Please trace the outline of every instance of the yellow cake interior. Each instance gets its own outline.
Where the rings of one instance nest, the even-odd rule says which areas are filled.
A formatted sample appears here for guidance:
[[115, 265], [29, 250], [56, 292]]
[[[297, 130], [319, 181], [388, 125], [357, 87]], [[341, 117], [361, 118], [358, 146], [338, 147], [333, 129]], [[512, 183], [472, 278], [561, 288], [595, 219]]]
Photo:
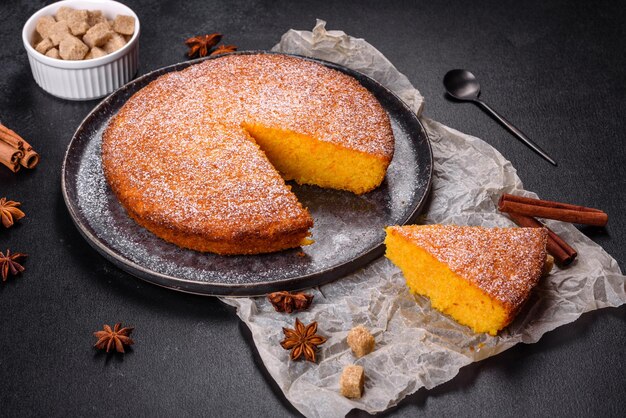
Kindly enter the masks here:
[[270, 162], [281, 174], [285, 180], [295, 180], [297, 183], [315, 185], [326, 188], [345, 190], [358, 194], [362, 194], [372, 190], [380, 185], [385, 175], [389, 161], [377, 156], [339, 146], [330, 142], [318, 140], [310, 136], [285, 130], [267, 127], [259, 124], [242, 124], [245, 129], [265, 153]]
[[458, 322], [471, 328], [474, 332], [481, 333], [486, 332], [493, 335], [509, 323], [509, 313], [502, 304], [492, 298], [450, 269], [446, 264], [439, 261], [425, 250], [387, 228], [387, 236], [385, 242], [387, 248], [386, 255], [403, 272], [408, 286], [413, 293], [427, 296], [430, 300], [433, 307], [452, 317]]

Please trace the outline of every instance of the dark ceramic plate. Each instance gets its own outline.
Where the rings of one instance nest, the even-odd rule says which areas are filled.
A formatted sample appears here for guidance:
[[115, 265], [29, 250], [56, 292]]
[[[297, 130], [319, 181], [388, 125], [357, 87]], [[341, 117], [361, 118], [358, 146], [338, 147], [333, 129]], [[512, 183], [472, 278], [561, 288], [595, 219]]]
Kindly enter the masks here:
[[122, 269], [146, 281], [176, 290], [207, 295], [257, 295], [279, 290], [292, 290], [316, 286], [339, 278], [366, 265], [383, 254], [384, 226], [414, 222], [424, 204], [430, 188], [432, 169], [432, 153], [426, 132], [419, 120], [399, 98], [375, 81], [360, 73], [329, 62], [300, 57], [340, 71], [353, 77], [375, 95], [390, 116], [395, 138], [395, 153], [383, 184], [372, 192], [359, 196], [346, 192], [293, 184], [293, 191], [315, 219], [312, 233], [315, 243], [306, 247], [263, 255], [221, 256], [182, 249], [160, 239], [131, 220], [107, 186], [101, 167], [101, 135], [109, 121], [133, 94], [164, 73], [180, 70], [200, 61], [190, 61], [163, 68], [140, 77], [119, 89], [99, 104], [85, 119], [76, 131], [68, 148], [62, 170], [62, 185], [65, 202], [76, 225], [87, 241], [106, 258]]

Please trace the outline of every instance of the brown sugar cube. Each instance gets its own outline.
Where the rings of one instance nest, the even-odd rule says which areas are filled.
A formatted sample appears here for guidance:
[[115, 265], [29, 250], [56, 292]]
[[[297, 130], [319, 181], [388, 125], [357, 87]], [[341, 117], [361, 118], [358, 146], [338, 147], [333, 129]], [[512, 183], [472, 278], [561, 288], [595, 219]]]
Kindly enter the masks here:
[[110, 39], [113, 34], [112, 30], [109, 28], [108, 24], [103, 22], [104, 23], [99, 23], [89, 29], [86, 33], [83, 38], [83, 42], [91, 48], [98, 46], [98, 47], [102, 46]]
[[117, 15], [114, 20], [113, 25], [113, 30], [118, 33], [122, 35], [131, 35], [134, 33], [135, 25], [135, 20], [133, 16], [123, 15]]
[[36, 46], [36, 45], [40, 43], [44, 38], [42, 38], [40, 34], [36, 31], [33, 34], [31, 41], [31, 45], [34, 49]]
[[56, 48], [52, 48], [45, 53], [45, 55], [51, 58], [60, 59], [61, 59], [59, 52], [60, 51]]
[[343, 396], [349, 398], [361, 398], [363, 392], [365, 375], [364, 374], [364, 369], [362, 366], [354, 365], [349, 365], [344, 368], [340, 378], [340, 391]]
[[54, 47], [51, 40], [48, 38], [46, 38], [40, 42], [36, 45], [35, 49], [42, 54], [46, 54], [46, 52]]
[[46, 38], [49, 36], [51, 27], [56, 23], [56, 21], [53, 16], [41, 16], [37, 21], [36, 27], [36, 31], [42, 38]]
[[92, 59], [101, 57], [107, 55], [106, 51], [98, 47], [93, 47], [87, 54], [84, 59], [86, 60], [88, 59]]
[[50, 28], [49, 37], [52, 42], [54, 46], [58, 46], [63, 38], [70, 33], [69, 28], [66, 21], [58, 21]]
[[95, 24], [106, 22], [106, 18], [104, 16], [102, 11], [100, 10], [88, 10], [88, 17], [87, 22], [90, 27], [97, 25]]
[[116, 33], [111, 36], [111, 37], [103, 47], [104, 51], [109, 54], [123, 47], [126, 43], [126, 41], [123, 36]]
[[73, 10], [68, 14], [68, 18], [66, 21], [70, 30], [73, 35], [78, 36], [84, 35], [90, 27], [88, 23], [88, 14], [87, 10]]
[[360, 358], [373, 351], [375, 343], [375, 340], [371, 333], [364, 327], [364, 326], [360, 325], [350, 330], [348, 334], [347, 339], [348, 344], [352, 350], [356, 357]]
[[85, 34], [88, 30], [90, 27], [87, 22], [72, 22], [74, 23], [69, 23], [68, 25], [72, 34], [73, 35], [77, 36], [81, 36]]
[[65, 60], [82, 60], [89, 51], [89, 47], [83, 43], [80, 39], [71, 35], [67, 35], [60, 43], [59, 48], [59, 53], [61, 57]]
[[75, 10], [71, 10], [68, 14], [68, 18], [66, 19], [68, 22], [73, 21], [82, 21], [86, 22], [88, 21], [89, 13], [87, 10], [81, 9], [73, 9]]
[[73, 9], [65, 6], [62, 6], [57, 10], [56, 15], [56, 20], [59, 21], [67, 20], [69, 16]]

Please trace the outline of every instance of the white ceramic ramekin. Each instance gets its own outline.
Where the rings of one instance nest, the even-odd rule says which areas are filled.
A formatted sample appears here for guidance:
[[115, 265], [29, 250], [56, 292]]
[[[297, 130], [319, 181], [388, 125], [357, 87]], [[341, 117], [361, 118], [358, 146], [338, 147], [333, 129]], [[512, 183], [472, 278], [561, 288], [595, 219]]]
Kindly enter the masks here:
[[[64, 99], [75, 100], [90, 100], [105, 96], [126, 83], [136, 74], [138, 67], [138, 58], [140, 26], [138, 16], [128, 7], [113, 0], [63, 0], [43, 8], [31, 16], [24, 26], [22, 33], [23, 44], [27, 52], [33, 76], [38, 85], [50, 94]], [[47, 15], [54, 15], [58, 9], [63, 6], [78, 9], [101, 10], [108, 19], [113, 19], [118, 14], [129, 15], [135, 17], [135, 31], [128, 43], [120, 49], [108, 55], [94, 59], [78, 61], [67, 61], [48, 57], [36, 51], [31, 44], [34, 37], [37, 20], [41, 17]]]

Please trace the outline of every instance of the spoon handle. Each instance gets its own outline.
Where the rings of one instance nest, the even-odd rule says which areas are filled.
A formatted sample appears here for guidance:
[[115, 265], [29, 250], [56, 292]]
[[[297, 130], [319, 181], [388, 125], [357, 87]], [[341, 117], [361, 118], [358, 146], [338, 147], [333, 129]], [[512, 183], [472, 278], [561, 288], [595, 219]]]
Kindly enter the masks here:
[[478, 104], [485, 110], [489, 113], [501, 123], [523, 142], [533, 150], [549, 162], [555, 166], [557, 166], [557, 162], [553, 159], [529, 138], [512, 124], [499, 114], [493, 109], [481, 100], [477, 99], [473, 101]]

